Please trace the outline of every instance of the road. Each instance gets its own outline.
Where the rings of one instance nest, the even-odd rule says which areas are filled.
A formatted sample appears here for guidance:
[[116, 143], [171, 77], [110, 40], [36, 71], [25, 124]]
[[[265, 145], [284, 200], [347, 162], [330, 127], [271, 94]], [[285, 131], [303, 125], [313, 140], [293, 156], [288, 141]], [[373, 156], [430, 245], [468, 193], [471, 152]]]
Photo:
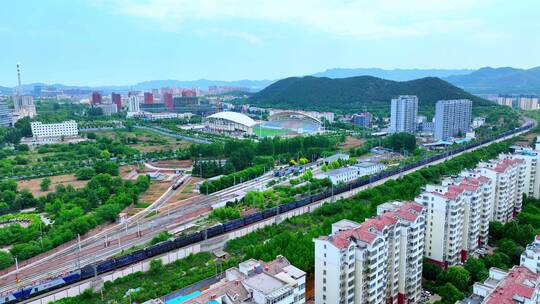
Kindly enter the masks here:
[[[134, 246], [147, 243], [154, 237], [162, 231], [180, 231], [212, 210], [211, 205], [221, 202], [231, 200], [245, 192], [256, 189], [270, 181], [273, 177], [273, 173], [269, 172], [260, 177], [208, 195], [198, 195], [187, 200], [165, 204], [176, 193], [182, 190], [187, 184], [174, 191], [170, 186], [163, 195], [155, 201], [145, 210], [138, 213], [122, 223], [106, 229], [83, 239], [79, 242], [73, 241], [67, 247], [27, 264], [20, 263], [19, 271], [13, 270], [0, 275], [0, 294], [33, 284], [51, 278], [59, 276], [67, 272], [75, 270], [87, 264], [106, 259]], [[154, 212], [159, 212], [150, 217]]]

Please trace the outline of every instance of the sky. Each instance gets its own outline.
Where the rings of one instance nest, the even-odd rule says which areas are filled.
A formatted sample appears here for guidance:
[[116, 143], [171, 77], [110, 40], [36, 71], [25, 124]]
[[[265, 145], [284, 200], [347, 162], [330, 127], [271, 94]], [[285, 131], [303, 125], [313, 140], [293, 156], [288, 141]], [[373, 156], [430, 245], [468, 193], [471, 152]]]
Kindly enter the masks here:
[[191, 80], [203, 78], [215, 80], [273, 79], [310, 74], [337, 67], [350, 68], [369, 67], [390, 68], [479, 68], [484, 66], [530, 68], [540, 65], [540, 1], [535, 0], [311, 0], [19, 0], [0, 3], [0, 86], [16, 86], [16, 63], [21, 62], [23, 83], [37, 82], [95, 86], [102, 85], [128, 85], [148, 80], [163, 79]]

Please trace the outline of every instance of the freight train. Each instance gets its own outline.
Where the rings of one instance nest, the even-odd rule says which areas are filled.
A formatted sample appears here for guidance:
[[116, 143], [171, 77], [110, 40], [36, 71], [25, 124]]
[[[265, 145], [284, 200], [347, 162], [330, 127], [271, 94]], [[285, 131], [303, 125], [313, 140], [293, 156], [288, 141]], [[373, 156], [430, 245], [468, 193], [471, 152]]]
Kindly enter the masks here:
[[330, 190], [309, 196], [298, 201], [284, 204], [247, 216], [208, 228], [188, 235], [165, 241], [120, 257], [109, 259], [85, 266], [79, 270], [71, 272], [60, 277], [52, 279], [0, 296], [0, 304], [15, 303], [74, 283], [83, 280], [150, 258], [157, 256], [170, 251], [188, 246], [219, 235], [224, 234], [251, 224], [306, 205], [352, 190], [394, 175], [398, 175], [409, 170], [434, 162], [493, 141], [531, 128], [534, 124], [527, 124], [521, 127], [510, 130], [493, 137], [458, 147], [423, 160], [374, 175], [360, 178], [347, 184], [335, 187]]

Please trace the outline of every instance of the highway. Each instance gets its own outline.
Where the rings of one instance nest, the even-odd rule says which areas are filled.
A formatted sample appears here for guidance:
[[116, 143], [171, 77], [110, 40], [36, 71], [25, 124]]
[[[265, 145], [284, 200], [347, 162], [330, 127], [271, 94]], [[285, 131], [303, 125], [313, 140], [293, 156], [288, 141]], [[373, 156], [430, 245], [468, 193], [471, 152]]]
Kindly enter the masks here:
[[[164, 194], [144, 210], [131, 217], [123, 223], [117, 224], [104, 230], [82, 239], [78, 243], [75, 239], [67, 247], [43, 257], [28, 264], [19, 263], [19, 272], [12, 268], [7, 272], [0, 274], [0, 294], [15, 290], [77, 269], [91, 263], [106, 259], [132, 247], [147, 243], [154, 237], [162, 231], [180, 231], [211, 211], [213, 204], [230, 200], [247, 191], [254, 190], [270, 181], [274, 177], [271, 171], [260, 177], [208, 195], [198, 195], [187, 200], [166, 204], [174, 194], [182, 190], [187, 184], [186, 183], [175, 191], [170, 186]], [[155, 216], [148, 216], [153, 212], [157, 212]]]

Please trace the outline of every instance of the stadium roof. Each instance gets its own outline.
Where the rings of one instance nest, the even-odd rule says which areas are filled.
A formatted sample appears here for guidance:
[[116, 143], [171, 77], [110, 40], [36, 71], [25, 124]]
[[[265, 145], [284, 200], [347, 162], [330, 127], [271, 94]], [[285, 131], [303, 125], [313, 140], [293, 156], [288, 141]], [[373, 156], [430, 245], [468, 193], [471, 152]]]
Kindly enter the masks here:
[[214, 118], [222, 119], [231, 121], [248, 127], [253, 127], [256, 123], [254, 120], [247, 116], [243, 114], [236, 112], [231, 112], [227, 111], [225, 112], [221, 112], [213, 114], [207, 117], [207, 119]]

